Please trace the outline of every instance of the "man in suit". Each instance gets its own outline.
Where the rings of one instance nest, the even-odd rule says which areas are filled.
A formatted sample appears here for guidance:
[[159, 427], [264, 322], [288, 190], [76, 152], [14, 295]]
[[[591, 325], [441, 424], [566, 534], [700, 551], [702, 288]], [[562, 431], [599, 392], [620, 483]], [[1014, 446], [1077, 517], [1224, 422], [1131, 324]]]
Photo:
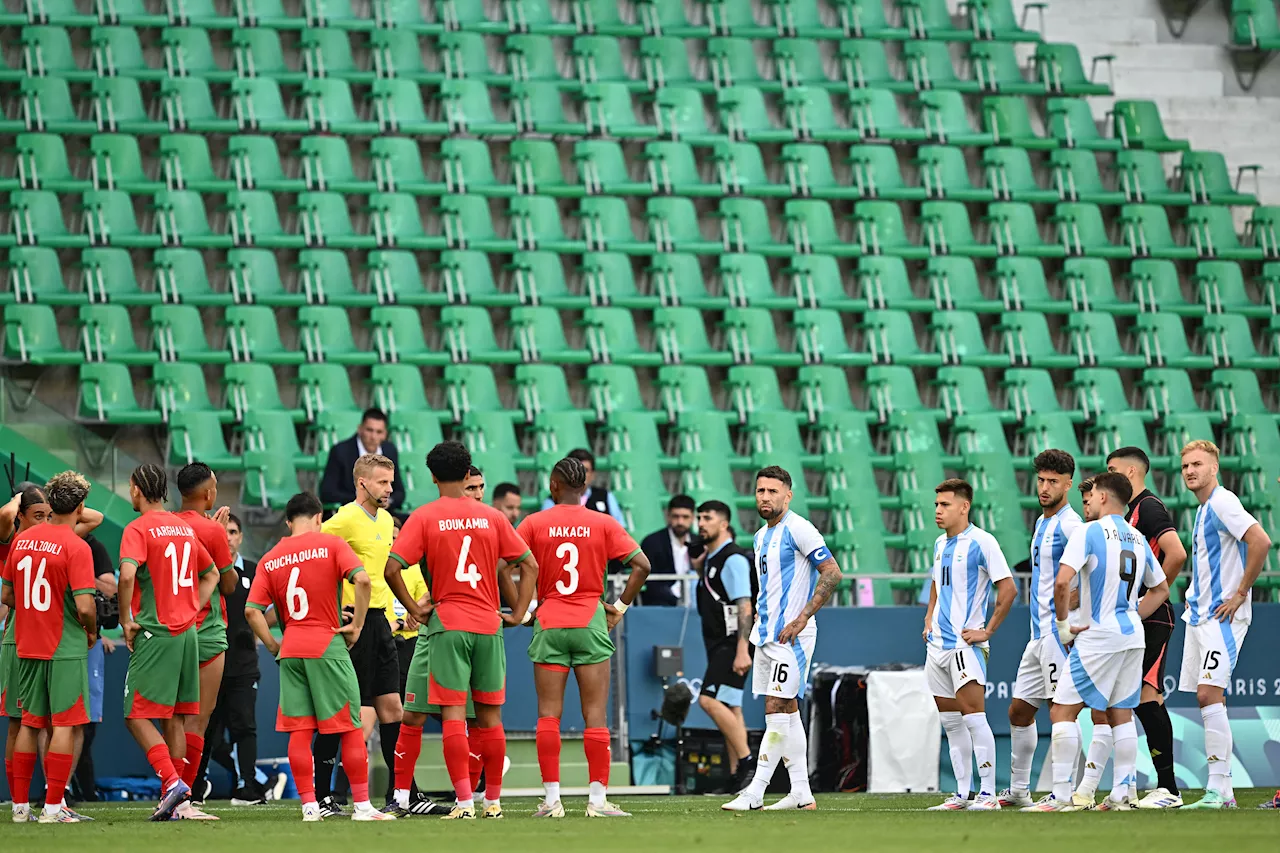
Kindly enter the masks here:
[[[681, 494], [671, 498], [666, 509], [667, 526], [645, 537], [640, 546], [652, 565], [652, 574], [689, 574], [693, 571], [691, 560], [703, 552], [703, 545], [690, 533], [694, 520], [695, 501], [690, 496]], [[683, 600], [683, 583], [679, 581], [649, 581], [641, 592], [640, 603], [649, 606], [679, 606]]]
[[[364, 412], [356, 434], [348, 439], [333, 445], [330, 449], [319, 491], [322, 502], [326, 504], [347, 504], [356, 501], [355, 484], [351, 473], [357, 460], [367, 454], [379, 454], [391, 460], [399, 473], [398, 449], [389, 439], [389, 423], [387, 415], [378, 408], [370, 408]], [[387, 510], [394, 514], [398, 513], [405, 499], [404, 479], [397, 472]]]

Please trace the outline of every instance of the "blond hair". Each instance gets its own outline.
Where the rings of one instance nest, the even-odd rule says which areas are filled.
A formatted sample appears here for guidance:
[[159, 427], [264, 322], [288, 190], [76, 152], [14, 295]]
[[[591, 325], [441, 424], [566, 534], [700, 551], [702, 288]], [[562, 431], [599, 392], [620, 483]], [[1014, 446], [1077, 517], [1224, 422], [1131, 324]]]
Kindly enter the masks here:
[[1202, 451], [1212, 456], [1215, 461], [1219, 459], [1220, 451], [1218, 447], [1214, 442], [1204, 439], [1197, 439], [1189, 442], [1182, 448], [1180, 456], [1184, 456], [1193, 451]]
[[85, 477], [77, 472], [69, 470], [55, 475], [46, 483], [45, 490], [52, 511], [57, 515], [66, 515], [75, 511], [85, 499], [90, 489], [90, 483]]
[[380, 454], [365, 454], [358, 459], [353, 467], [353, 479], [357, 480], [363, 477], [371, 477], [376, 469], [390, 469], [394, 474], [395, 464], [387, 457]]

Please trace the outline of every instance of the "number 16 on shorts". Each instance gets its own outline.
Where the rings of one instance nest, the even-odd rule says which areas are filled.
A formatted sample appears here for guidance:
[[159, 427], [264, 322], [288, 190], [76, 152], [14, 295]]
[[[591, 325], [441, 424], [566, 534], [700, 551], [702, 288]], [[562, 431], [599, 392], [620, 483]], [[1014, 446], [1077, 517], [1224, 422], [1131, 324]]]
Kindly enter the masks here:
[[800, 637], [789, 644], [770, 642], [759, 645], [754, 659], [752, 689], [754, 696], [769, 696], [786, 699], [803, 698], [807, 684], [815, 637]]

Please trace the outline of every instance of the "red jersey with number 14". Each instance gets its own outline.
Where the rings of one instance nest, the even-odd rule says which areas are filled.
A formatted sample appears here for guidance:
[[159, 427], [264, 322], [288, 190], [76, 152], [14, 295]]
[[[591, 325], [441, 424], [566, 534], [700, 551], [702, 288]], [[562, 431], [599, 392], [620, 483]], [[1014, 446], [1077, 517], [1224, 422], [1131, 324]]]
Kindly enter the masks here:
[[[216, 569], [220, 572], [230, 569], [234, 562], [230, 552], [228, 536], [225, 527], [202, 512], [190, 510], [175, 513], [178, 517], [188, 522], [192, 527], [196, 535], [209, 554]], [[203, 626], [212, 612], [215, 622], [225, 624], [220, 591], [215, 587], [207, 604], [197, 614], [197, 626]]]
[[194, 625], [200, 608], [198, 578], [216, 570], [211, 557], [197, 537], [191, 525], [175, 514], [165, 511], [146, 513], [129, 523], [123, 531], [120, 548], [120, 564], [131, 562], [137, 567], [136, 582], [131, 604], [134, 620], [144, 629], [157, 632], [165, 630], [174, 637]]
[[18, 657], [41, 660], [86, 658], [88, 649], [86, 634], [78, 619], [74, 598], [78, 594], [92, 594], [95, 589], [92, 551], [71, 526], [59, 524], [39, 524], [14, 537], [2, 573], [4, 583], [12, 586], [15, 599], [14, 618]]
[[247, 600], [248, 604], [264, 610], [274, 605], [283, 627], [283, 638], [279, 658], [322, 658], [330, 651], [346, 651], [333, 646], [337, 629], [341, 626], [340, 607], [343, 581], [351, 579], [364, 568], [360, 559], [340, 536], [319, 532], [311, 532], [282, 539], [259, 561]]
[[407, 568], [425, 558], [435, 610], [444, 629], [491, 635], [497, 633], [501, 626], [497, 570], [498, 559], [516, 562], [529, 552], [528, 546], [499, 510], [470, 498], [442, 497], [412, 512], [392, 547], [391, 556]]
[[640, 550], [639, 546], [620, 524], [610, 516], [578, 504], [560, 504], [528, 516], [520, 525], [518, 532], [528, 542], [539, 567], [537, 590], [538, 606], [535, 615], [542, 629], [587, 627], [596, 613], [603, 596], [608, 560], [627, 560]]

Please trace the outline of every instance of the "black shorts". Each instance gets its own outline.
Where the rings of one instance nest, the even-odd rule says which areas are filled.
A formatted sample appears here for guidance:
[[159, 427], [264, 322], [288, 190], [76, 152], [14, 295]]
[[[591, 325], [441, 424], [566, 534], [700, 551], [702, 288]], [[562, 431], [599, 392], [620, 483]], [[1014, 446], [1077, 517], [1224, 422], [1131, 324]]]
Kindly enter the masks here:
[[357, 642], [350, 650], [350, 656], [357, 676], [362, 706], [373, 706], [376, 697], [389, 694], [398, 694], [400, 685], [399, 658], [393, 635], [384, 610], [380, 608], [368, 608], [364, 627]]
[[[707, 647], [707, 666], [702, 682], [700, 694], [717, 700], [730, 707], [741, 707], [743, 698], [743, 690], [749, 671], [740, 675], [733, 670], [733, 665], [737, 652], [738, 640], [736, 636], [731, 636]], [[754, 653], [754, 648], [748, 643], [749, 653]]]
[[[1143, 683], [1151, 686], [1162, 694], [1168, 654], [1168, 648], [1173, 630], [1172, 625], [1162, 621], [1148, 621], [1143, 623], [1145, 635], [1145, 646], [1143, 664]], [[1162, 611], [1157, 611], [1156, 616], [1160, 615]]]
[[417, 634], [412, 637], [395, 636], [394, 640], [396, 645], [399, 669], [399, 692], [403, 702], [407, 685], [407, 677], [417, 643]]

